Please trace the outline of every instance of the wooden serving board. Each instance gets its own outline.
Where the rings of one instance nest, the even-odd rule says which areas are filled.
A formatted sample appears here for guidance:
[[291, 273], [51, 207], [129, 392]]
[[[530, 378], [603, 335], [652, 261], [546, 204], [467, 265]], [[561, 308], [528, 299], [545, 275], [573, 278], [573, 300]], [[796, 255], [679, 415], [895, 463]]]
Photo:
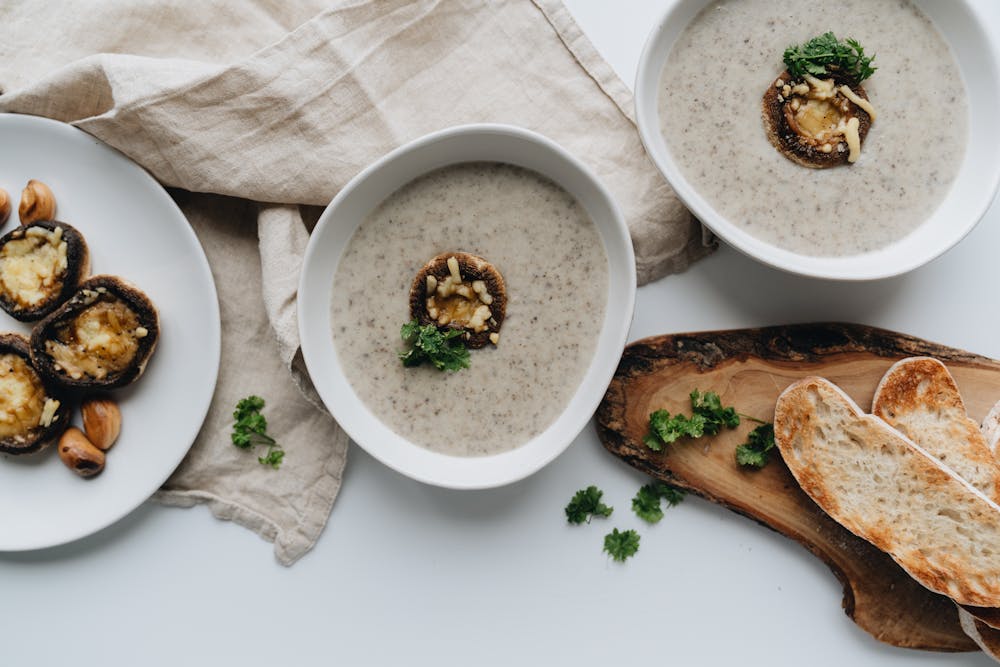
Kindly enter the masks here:
[[980, 421], [1000, 397], [1000, 362], [893, 332], [854, 324], [826, 323], [714, 332], [667, 335], [645, 339], [628, 346], [596, 415], [599, 438], [609, 451], [636, 468], [753, 519], [797, 541], [822, 559], [840, 580], [844, 588], [843, 607], [850, 618], [878, 640], [897, 646], [942, 651], [978, 650], [961, 629], [953, 602], [918, 585], [891, 558], [834, 522], [801, 491], [776, 451], [764, 470], [746, 470], [735, 464], [734, 451], [754, 425], [745, 421], [738, 429], [693, 442], [679, 441], [658, 454], [643, 444], [651, 412], [660, 409], [691, 414], [689, 394], [693, 389], [717, 391], [724, 403], [743, 413], [771, 422], [777, 395], [793, 381], [809, 375], [822, 375], [843, 388], [864, 410], [869, 410], [878, 381], [895, 360], [910, 356], [933, 356], [944, 362], [957, 380], [971, 417]]

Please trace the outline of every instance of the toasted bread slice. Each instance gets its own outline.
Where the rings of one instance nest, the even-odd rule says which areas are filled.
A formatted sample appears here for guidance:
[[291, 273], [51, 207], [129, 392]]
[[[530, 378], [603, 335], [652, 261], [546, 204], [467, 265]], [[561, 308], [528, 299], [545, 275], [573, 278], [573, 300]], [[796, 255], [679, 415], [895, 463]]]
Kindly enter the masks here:
[[44, 449], [60, 436], [70, 422], [70, 404], [59, 389], [46, 382], [37, 372], [30, 359], [28, 339], [20, 334], [4, 333], [0, 335], [0, 452], [17, 455], [33, 453]]
[[463, 339], [469, 348], [481, 348], [491, 343], [496, 344], [505, 315], [507, 298], [506, 283], [498, 270], [483, 257], [461, 252], [446, 252], [435, 256], [424, 265], [413, 280], [410, 292], [410, 317], [416, 319], [423, 325], [431, 324], [465, 331]]
[[[984, 652], [995, 660], [1000, 661], [1000, 615], [1000, 609], [966, 606], [958, 605], [959, 618], [961, 626], [966, 633]], [[1000, 419], [985, 419], [982, 428], [982, 434], [987, 441], [993, 441], [1000, 438]], [[1000, 401], [991, 410], [990, 415], [1000, 415]]]
[[987, 443], [993, 454], [995, 459], [1000, 460], [1000, 402], [999, 400], [987, 414], [983, 421], [982, 430]]
[[[816, 141], [796, 122], [796, 114], [790, 106], [795, 97], [783, 94], [791, 87], [802, 82], [795, 81], [788, 71], [783, 71], [773, 84], [781, 82], [784, 86], [770, 85], [762, 98], [762, 116], [766, 133], [770, 142], [782, 155], [803, 167], [821, 169], [847, 164], [849, 160], [849, 147], [844, 136], [828, 141]], [[857, 118], [859, 141], [863, 144], [873, 120], [868, 112], [854, 104], [848, 103], [849, 115]], [[832, 74], [835, 87], [848, 86], [855, 96], [867, 101], [867, 93], [861, 85], [841, 74]], [[824, 143], [831, 147], [827, 152], [823, 150]]]
[[89, 276], [90, 268], [89, 248], [81, 233], [69, 224], [56, 221], [38, 221], [15, 228], [0, 239], [0, 308], [19, 321], [32, 321], [41, 319], [71, 297], [83, 280]]
[[[1000, 466], [988, 444], [988, 438], [1000, 437], [1000, 421], [987, 422], [981, 427], [969, 418], [959, 389], [952, 375], [941, 361], [927, 357], [912, 357], [897, 362], [884, 375], [876, 390], [872, 406], [872, 414], [880, 417], [996, 502], [1000, 503]], [[975, 617], [978, 623], [991, 628], [1000, 627], [1000, 609], [968, 606], [962, 612]]]
[[872, 413], [915, 442], [929, 453], [1000, 505], [1000, 465], [995, 458], [978, 424], [969, 418], [957, 384], [947, 368], [938, 360], [927, 357], [912, 357], [898, 362], [889, 369], [877, 387], [872, 405]]
[[158, 342], [159, 322], [157, 311], [151, 300], [138, 288], [115, 276], [99, 275], [85, 281], [71, 298], [34, 327], [30, 341], [31, 358], [39, 373], [49, 381], [68, 388], [87, 390], [115, 389], [136, 381], [144, 372]]
[[826, 379], [811, 377], [792, 384], [778, 398], [775, 415], [775, 440], [783, 459], [803, 490], [829, 515], [846, 528], [884, 551], [921, 584], [960, 603], [988, 607], [1000, 606], [1000, 506], [878, 417], [864, 414], [846, 394]]

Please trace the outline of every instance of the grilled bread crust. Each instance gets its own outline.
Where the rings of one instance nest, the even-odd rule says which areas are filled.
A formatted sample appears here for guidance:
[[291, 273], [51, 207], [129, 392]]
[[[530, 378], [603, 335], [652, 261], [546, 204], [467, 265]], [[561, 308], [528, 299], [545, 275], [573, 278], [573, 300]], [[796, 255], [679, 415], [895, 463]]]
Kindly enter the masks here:
[[888, 370], [877, 387], [872, 405], [872, 413], [915, 442], [942, 463], [981, 491], [995, 502], [1000, 503], [1000, 468], [977, 422], [969, 418], [957, 384], [949, 371], [940, 361], [927, 357], [913, 357], [899, 361]]
[[996, 565], [1000, 547], [1000, 506], [878, 417], [864, 414], [844, 392], [823, 378], [806, 378], [789, 386], [778, 398], [775, 415], [775, 440], [781, 455], [801, 487], [823, 510], [849, 530], [884, 551], [921, 584], [960, 603], [988, 607], [1000, 606], [1000, 571]]

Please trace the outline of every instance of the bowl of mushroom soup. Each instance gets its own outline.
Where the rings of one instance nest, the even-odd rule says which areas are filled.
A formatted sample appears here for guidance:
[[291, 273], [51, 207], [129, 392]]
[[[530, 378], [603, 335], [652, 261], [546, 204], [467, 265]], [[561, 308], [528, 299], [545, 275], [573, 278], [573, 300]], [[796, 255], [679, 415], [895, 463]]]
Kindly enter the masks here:
[[[982, 28], [974, 6], [967, 2], [940, 3], [918, 0], [675, 0], [652, 30], [641, 56], [635, 88], [637, 121], [646, 150], [681, 199], [708, 228], [733, 247], [766, 264], [801, 275], [840, 280], [871, 280], [900, 274], [927, 263], [959, 242], [979, 221], [994, 198], [1000, 178], [1000, 126], [1000, 92], [996, 48]], [[792, 49], [792, 59], [807, 51], [811, 41], [833, 32], [850, 54], [846, 39], [854, 40], [873, 60], [874, 73], [863, 84], [872, 112], [870, 130], [853, 161], [829, 168], [807, 168], [783, 156], [769, 140], [761, 99], [768, 89], [790, 107], [786, 117], [801, 120], [802, 110], [784, 61], [785, 49]], [[846, 152], [848, 141], [815, 141], [817, 151]], [[812, 78], [820, 83], [845, 72], [835, 64], [828, 79], [821, 74]]]
[[[524, 129], [501, 125], [468, 125], [435, 132], [395, 150], [361, 172], [331, 201], [312, 234], [304, 261], [297, 303], [304, 360], [321, 399], [354, 441], [386, 465], [421, 482], [452, 488], [486, 488], [510, 483], [532, 474], [564, 451], [590, 420], [618, 364], [631, 321], [635, 295], [635, 264], [627, 227], [611, 195], [583, 163], [546, 137]], [[447, 348], [464, 340], [462, 329], [438, 314], [441, 283], [450, 283], [449, 299], [464, 283], [479, 315], [472, 323], [483, 328], [488, 318], [502, 319], [502, 325], [481, 349], [460, 350], [439, 362], [421, 350], [411, 366], [419, 336], [404, 339], [405, 326], [420, 327], [432, 338], [451, 332], [456, 339], [429, 343]], [[482, 257], [501, 273], [506, 297], [504, 316], [496, 312], [497, 300], [457, 257]], [[414, 279], [437, 256], [441, 281]], [[438, 320], [422, 324], [415, 319], [413, 308], [428, 303]]]

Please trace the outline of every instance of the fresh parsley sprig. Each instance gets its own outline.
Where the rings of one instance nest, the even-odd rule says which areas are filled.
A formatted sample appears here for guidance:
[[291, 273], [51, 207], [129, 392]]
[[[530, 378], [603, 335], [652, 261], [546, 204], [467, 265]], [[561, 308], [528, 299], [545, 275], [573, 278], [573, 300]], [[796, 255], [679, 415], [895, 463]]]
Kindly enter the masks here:
[[576, 492], [564, 510], [569, 523], [574, 524], [589, 523], [593, 516], [609, 517], [612, 513], [614, 508], [604, 504], [601, 500], [604, 492], [592, 485]]
[[640, 536], [636, 531], [632, 529], [621, 531], [615, 528], [612, 532], [607, 534], [604, 539], [604, 544], [603, 551], [607, 552], [614, 561], [623, 562], [628, 558], [634, 555], [639, 550]]
[[665, 500], [669, 508], [675, 506], [681, 502], [685, 495], [684, 491], [660, 481], [655, 481], [641, 487], [632, 501], [632, 509], [638, 517], [651, 524], [657, 523], [664, 517], [661, 500]]
[[275, 469], [279, 469], [284, 457], [284, 451], [274, 438], [267, 434], [267, 421], [261, 411], [265, 405], [264, 399], [255, 395], [251, 395], [239, 401], [233, 414], [234, 422], [231, 438], [233, 444], [242, 449], [249, 449], [256, 446], [264, 446], [268, 448], [266, 454], [258, 459], [259, 463], [270, 466]]
[[420, 325], [418, 320], [414, 319], [401, 327], [400, 336], [410, 348], [398, 355], [404, 366], [411, 367], [420, 365], [426, 361], [432, 363], [438, 370], [454, 372], [469, 367], [469, 351], [462, 342], [453, 340], [464, 335], [463, 330], [453, 329], [439, 330], [434, 324]]
[[741, 417], [756, 421], [760, 421], [746, 415], [741, 415], [732, 407], [724, 407], [718, 394], [712, 391], [704, 392], [695, 390], [690, 393], [690, 398], [693, 414], [689, 417], [680, 414], [672, 415], [666, 410], [658, 410], [650, 414], [650, 430], [644, 441], [649, 448], [655, 451], [661, 451], [665, 445], [671, 444], [683, 437], [698, 438], [707, 435], [716, 435], [724, 428], [735, 429], [741, 422]]
[[773, 424], [765, 423], [757, 427], [748, 434], [746, 442], [737, 446], [735, 452], [736, 462], [741, 466], [761, 469], [770, 461], [770, 453], [775, 447], [774, 431]]
[[871, 64], [875, 56], [866, 56], [864, 49], [858, 41], [853, 39], [839, 40], [833, 32], [828, 32], [799, 45], [790, 46], [784, 51], [783, 59], [789, 73], [795, 78], [801, 78], [808, 74], [818, 77], [828, 76], [836, 71], [852, 78], [855, 82], [859, 83], [870, 77], [876, 70]]

